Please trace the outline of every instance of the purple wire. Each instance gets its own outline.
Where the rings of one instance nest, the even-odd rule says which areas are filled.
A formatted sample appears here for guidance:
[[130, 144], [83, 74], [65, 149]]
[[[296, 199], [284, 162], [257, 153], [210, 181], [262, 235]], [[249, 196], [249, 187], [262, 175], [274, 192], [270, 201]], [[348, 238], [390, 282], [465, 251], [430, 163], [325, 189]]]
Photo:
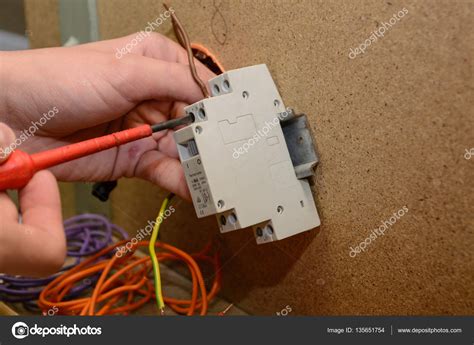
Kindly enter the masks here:
[[[102, 216], [97, 214], [83, 214], [68, 219], [64, 221], [64, 225], [67, 243], [67, 256], [74, 259], [74, 263], [64, 266], [58, 273], [46, 278], [35, 278], [4, 275], [0, 275], [0, 301], [12, 303], [23, 302], [25, 308], [32, 308], [33, 304], [32, 302], [36, 300], [44, 287], [59, 275], [79, 264], [83, 259], [100, 251], [113, 243], [113, 235], [119, 236], [120, 240], [129, 238], [128, 233]], [[77, 285], [71, 289], [65, 299], [69, 299], [77, 296], [94, 285], [100, 275], [97, 274]]]

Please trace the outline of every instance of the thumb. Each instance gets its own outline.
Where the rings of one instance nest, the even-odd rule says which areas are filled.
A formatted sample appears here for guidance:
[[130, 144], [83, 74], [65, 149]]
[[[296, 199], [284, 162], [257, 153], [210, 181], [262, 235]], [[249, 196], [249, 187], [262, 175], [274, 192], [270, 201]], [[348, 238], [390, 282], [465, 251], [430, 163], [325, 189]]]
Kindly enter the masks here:
[[10, 127], [3, 123], [0, 123], [0, 164], [4, 162], [6, 160], [13, 150], [12, 149], [12, 143], [15, 141], [16, 137], [14, 133]]

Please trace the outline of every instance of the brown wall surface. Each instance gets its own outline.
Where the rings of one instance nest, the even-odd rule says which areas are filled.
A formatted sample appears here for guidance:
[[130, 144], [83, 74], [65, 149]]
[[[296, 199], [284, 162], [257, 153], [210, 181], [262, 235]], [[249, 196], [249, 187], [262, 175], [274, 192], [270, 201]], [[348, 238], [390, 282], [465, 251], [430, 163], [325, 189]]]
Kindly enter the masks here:
[[[189, 251], [197, 250], [212, 237], [219, 242], [223, 258], [223, 295], [252, 314], [274, 314], [289, 305], [293, 315], [391, 314], [429, 315], [450, 314], [472, 314], [474, 310], [474, 182], [474, 159], [463, 159], [465, 150], [474, 147], [474, 129], [472, 64], [474, 53], [474, 3], [470, 1], [256, 1], [169, 1], [190, 33], [192, 41], [203, 43], [219, 55], [227, 70], [266, 62], [278, 85], [285, 104], [309, 115], [321, 158], [313, 189], [322, 224], [318, 229], [272, 244], [257, 246], [250, 230], [220, 235], [214, 218], [197, 220], [192, 205], [175, 199], [178, 211], [163, 224], [162, 239]], [[99, 0], [100, 30], [104, 40], [145, 29], [147, 22], [155, 19], [164, 11], [159, 0]], [[114, 220], [133, 233], [155, 217], [165, 192], [140, 181], [122, 181], [113, 198]], [[370, 37], [371, 32], [405, 7], [409, 12], [355, 60], [348, 57], [349, 51]], [[354, 259], [349, 256], [349, 251], [405, 205], [409, 211]], [[171, 22], [165, 22], [158, 31], [172, 37]]]
[[40, 48], [58, 46], [61, 44], [60, 37], [58, 0], [24, 0], [25, 13], [27, 29], [26, 33], [30, 39], [30, 48]]

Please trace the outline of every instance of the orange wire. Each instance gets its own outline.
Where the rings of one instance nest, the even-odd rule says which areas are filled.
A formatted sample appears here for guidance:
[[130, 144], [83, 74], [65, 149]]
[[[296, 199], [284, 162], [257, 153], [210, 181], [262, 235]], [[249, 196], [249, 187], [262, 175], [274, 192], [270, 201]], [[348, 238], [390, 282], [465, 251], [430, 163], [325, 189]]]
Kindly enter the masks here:
[[[143, 241], [136, 244], [129, 253], [119, 258], [115, 254], [114, 250], [128, 242], [124, 240], [102, 250], [56, 278], [44, 288], [40, 295], [38, 304], [43, 311], [56, 306], [59, 310], [59, 314], [68, 315], [107, 315], [128, 314], [140, 308], [154, 297], [154, 291], [152, 279], [149, 275], [151, 267], [150, 257], [137, 257], [134, 252], [140, 247], [147, 247], [149, 242]], [[220, 288], [221, 281], [220, 264], [218, 255], [209, 256], [211, 245], [207, 245], [199, 254], [190, 255], [175, 247], [158, 241], [155, 246], [161, 249], [157, 256], [161, 262], [168, 260], [184, 262], [189, 269], [192, 283], [191, 299], [178, 299], [170, 297], [164, 297], [165, 303], [179, 314], [194, 315], [198, 310], [200, 315], [206, 315], [210, 301], [214, 298]], [[74, 300], [64, 300], [64, 298], [72, 288], [87, 278], [91, 279], [100, 273], [100, 276], [90, 296], [84, 296]], [[207, 290], [201, 270], [196, 260], [208, 264], [212, 264], [215, 271], [213, 282], [211, 288]], [[105, 259], [110, 253], [114, 256]]]

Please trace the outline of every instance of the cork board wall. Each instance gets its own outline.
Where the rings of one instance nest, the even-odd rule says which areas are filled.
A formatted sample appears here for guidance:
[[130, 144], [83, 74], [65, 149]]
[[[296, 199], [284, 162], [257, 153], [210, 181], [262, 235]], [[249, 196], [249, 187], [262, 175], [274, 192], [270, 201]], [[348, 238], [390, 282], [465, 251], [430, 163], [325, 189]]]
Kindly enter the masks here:
[[61, 44], [60, 37], [58, 0], [43, 0], [39, 1], [35, 0], [24, 0], [25, 15], [27, 30], [26, 30], [30, 43], [30, 48], [40, 48], [58, 46]]
[[[250, 229], [220, 235], [214, 218], [197, 220], [192, 205], [175, 199], [177, 212], [163, 224], [162, 239], [189, 251], [198, 250], [212, 237], [219, 242], [223, 258], [223, 295], [250, 313], [259, 315], [274, 314], [289, 306], [293, 315], [361, 315], [400, 314], [419, 315], [472, 314], [474, 310], [474, 183], [474, 159], [464, 159], [465, 152], [474, 146], [474, 128], [472, 63], [474, 54], [474, 3], [470, 1], [432, 1], [428, 2], [380, 1], [229, 1], [211, 0], [189, 1], [177, 0], [170, 3], [186, 26], [193, 41], [202, 43], [218, 54], [227, 70], [266, 62], [271, 71], [286, 105], [308, 114], [316, 139], [321, 161], [318, 167], [313, 191], [322, 222], [321, 228], [278, 242], [257, 247]], [[133, 232], [145, 226], [147, 221], [154, 218], [165, 193], [145, 182], [126, 179], [114, 193], [112, 206], [115, 221]], [[155, 0], [98, 0], [102, 39], [117, 37], [141, 30], [164, 11], [160, 1]], [[349, 52], [370, 37], [370, 33], [404, 8], [409, 12], [356, 58], [349, 58]], [[408, 211], [362, 252], [351, 258], [349, 251], [405, 206]], [[165, 23], [157, 31], [172, 37], [171, 23]]]

